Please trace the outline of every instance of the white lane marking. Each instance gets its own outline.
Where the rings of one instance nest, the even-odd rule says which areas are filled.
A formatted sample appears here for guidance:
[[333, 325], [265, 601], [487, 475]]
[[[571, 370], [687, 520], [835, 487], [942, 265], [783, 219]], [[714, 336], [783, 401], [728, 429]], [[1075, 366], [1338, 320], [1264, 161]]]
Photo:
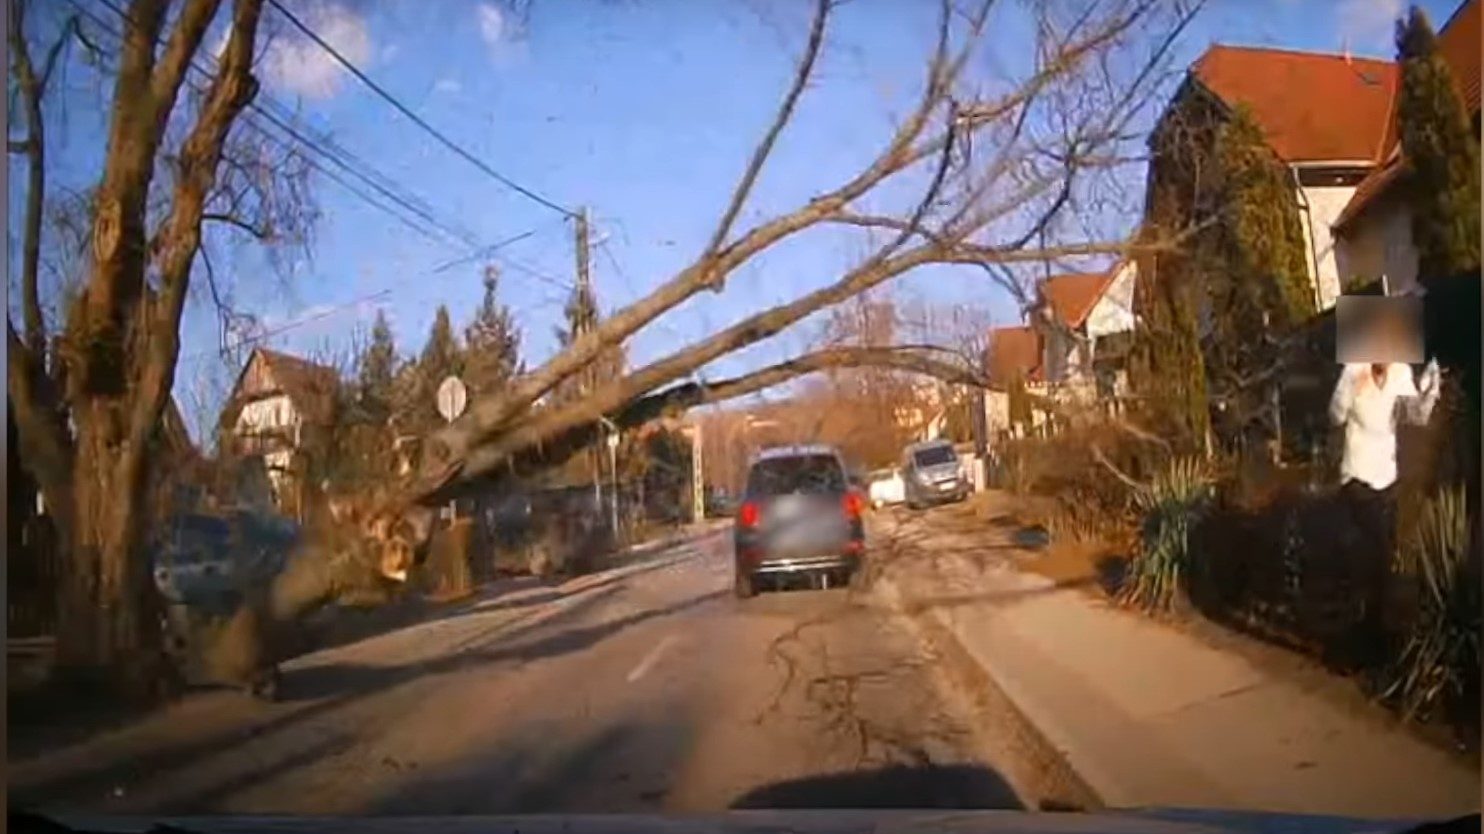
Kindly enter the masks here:
[[640, 662], [628, 675], [626, 679], [629, 684], [635, 682], [648, 673], [658, 661], [665, 650], [675, 643], [677, 639], [674, 635], [666, 635]]

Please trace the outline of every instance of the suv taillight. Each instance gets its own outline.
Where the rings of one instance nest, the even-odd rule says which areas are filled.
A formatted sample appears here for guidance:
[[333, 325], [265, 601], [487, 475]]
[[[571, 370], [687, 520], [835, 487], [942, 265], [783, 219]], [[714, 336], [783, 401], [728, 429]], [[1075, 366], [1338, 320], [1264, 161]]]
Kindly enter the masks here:
[[757, 526], [760, 520], [760, 507], [754, 502], [749, 501], [742, 504], [739, 509], [737, 515], [737, 523], [743, 528], [752, 528]]
[[842, 507], [846, 517], [853, 520], [860, 518], [864, 509], [864, 500], [858, 491], [851, 490], [845, 494], [842, 503]]

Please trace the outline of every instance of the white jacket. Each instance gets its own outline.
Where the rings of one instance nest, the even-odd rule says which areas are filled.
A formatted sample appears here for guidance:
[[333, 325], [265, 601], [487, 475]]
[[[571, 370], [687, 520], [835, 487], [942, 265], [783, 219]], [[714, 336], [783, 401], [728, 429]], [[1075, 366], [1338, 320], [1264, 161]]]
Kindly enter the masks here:
[[1402, 418], [1413, 424], [1426, 424], [1439, 395], [1439, 373], [1435, 360], [1428, 364], [1422, 375], [1420, 386], [1415, 384], [1411, 367], [1404, 363], [1390, 363], [1382, 385], [1377, 385], [1367, 363], [1348, 364], [1344, 367], [1330, 403], [1330, 420], [1344, 428], [1344, 449], [1341, 467], [1341, 481], [1356, 479], [1379, 491], [1393, 484], [1397, 478], [1396, 439], [1398, 400], [1402, 405]]

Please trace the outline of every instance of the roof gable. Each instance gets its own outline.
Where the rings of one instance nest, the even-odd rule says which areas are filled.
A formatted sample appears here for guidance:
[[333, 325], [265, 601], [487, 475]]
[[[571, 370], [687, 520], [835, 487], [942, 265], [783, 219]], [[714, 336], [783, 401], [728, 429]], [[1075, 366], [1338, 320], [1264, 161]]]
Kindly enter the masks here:
[[245, 403], [268, 396], [280, 394], [287, 397], [305, 420], [315, 423], [328, 423], [333, 411], [335, 395], [339, 385], [339, 376], [335, 369], [291, 355], [263, 348], [255, 348], [237, 380], [221, 419], [222, 426], [230, 426]]
[[1392, 62], [1335, 55], [1263, 48], [1214, 45], [1193, 64], [1190, 71], [1200, 84], [1229, 106], [1247, 105], [1274, 151], [1287, 162], [1350, 161], [1377, 161], [1383, 157], [1397, 81], [1396, 67]]
[[1029, 325], [993, 328], [990, 332], [987, 353], [987, 370], [991, 386], [1004, 389], [1018, 376], [1026, 380], [1035, 380], [1039, 373], [1042, 356], [1042, 345], [1040, 335]]
[[1053, 276], [1043, 281], [1042, 292], [1057, 317], [1068, 326], [1075, 329], [1082, 326], [1111, 283], [1117, 272], [1119, 264], [1106, 271], [1097, 273], [1072, 273]]

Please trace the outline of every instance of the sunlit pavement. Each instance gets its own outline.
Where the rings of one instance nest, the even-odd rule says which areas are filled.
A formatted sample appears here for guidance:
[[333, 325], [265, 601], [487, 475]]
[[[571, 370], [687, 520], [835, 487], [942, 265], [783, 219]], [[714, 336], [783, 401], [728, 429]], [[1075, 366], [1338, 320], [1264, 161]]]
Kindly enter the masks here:
[[1017, 807], [1017, 797], [995, 766], [974, 760], [969, 722], [942, 689], [930, 652], [868, 594], [842, 590], [773, 592], [744, 602], [732, 598], [730, 530], [720, 529], [622, 568], [550, 586], [487, 593], [423, 623], [297, 659], [285, 667], [281, 703], [262, 705], [233, 692], [201, 692], [144, 721], [72, 748], [10, 765], [11, 800], [49, 807], [129, 812], [346, 813], [457, 814], [468, 813], [716, 810], [733, 807]]

